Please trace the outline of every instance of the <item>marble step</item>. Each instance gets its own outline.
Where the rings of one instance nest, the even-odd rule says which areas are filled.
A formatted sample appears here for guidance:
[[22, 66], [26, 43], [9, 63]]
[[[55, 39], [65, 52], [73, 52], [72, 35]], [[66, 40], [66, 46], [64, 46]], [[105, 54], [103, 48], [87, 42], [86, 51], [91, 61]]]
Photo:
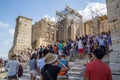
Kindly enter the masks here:
[[80, 75], [80, 72], [72, 71], [68, 71], [68, 74], [73, 74]]
[[71, 67], [70, 70], [73, 71], [82, 71], [86, 68], [84, 67], [80, 67], [76, 66], [78, 67], [74, 66], [76, 67]]
[[67, 80], [67, 76], [59, 76], [58, 75], [57, 80]]
[[27, 69], [23, 69], [23, 73], [29, 73], [29, 70]]
[[78, 77], [74, 77], [70, 76], [69, 78], [68, 76], [68, 80], [83, 80], [83, 78]]
[[30, 77], [30, 73], [23, 73], [23, 76], [28, 77]]
[[79, 77], [77, 78], [83, 77], [83, 74], [68, 74], [69, 77]]
[[30, 77], [22, 77], [17, 80], [30, 80]]
[[[30, 79], [30, 74], [28, 73], [23, 73], [23, 78]], [[40, 76], [36, 76], [36, 80], [40, 80]], [[22, 78], [20, 79], [22, 80]]]

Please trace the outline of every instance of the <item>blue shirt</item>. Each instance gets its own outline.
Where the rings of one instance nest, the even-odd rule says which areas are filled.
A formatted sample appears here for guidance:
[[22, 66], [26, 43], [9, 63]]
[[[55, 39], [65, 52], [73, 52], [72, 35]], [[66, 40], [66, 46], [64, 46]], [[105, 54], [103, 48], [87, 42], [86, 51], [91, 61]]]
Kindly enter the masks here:
[[8, 76], [12, 76], [16, 74], [18, 71], [19, 65], [19, 61], [17, 60], [9, 60], [7, 64], [6, 65], [5, 70], [9, 69], [8, 70]]
[[62, 44], [60, 42], [58, 45], [58, 50], [62, 50]]
[[99, 46], [105, 46], [105, 40], [103, 39], [99, 39]]
[[[68, 66], [68, 61], [64, 59], [60, 59], [60, 62], [64, 64], [66, 66]], [[57, 65], [62, 68], [62, 65], [60, 64]]]

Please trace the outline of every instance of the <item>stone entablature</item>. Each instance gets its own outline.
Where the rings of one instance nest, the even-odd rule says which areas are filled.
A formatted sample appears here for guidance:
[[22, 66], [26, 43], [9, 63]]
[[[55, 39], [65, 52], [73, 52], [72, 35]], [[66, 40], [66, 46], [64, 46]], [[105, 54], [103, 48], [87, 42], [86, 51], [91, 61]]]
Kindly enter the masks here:
[[84, 33], [83, 31], [84, 35], [91, 35], [98, 34], [102, 32], [109, 32], [110, 30], [109, 26], [108, 21], [107, 15], [102, 15], [104, 16], [99, 16], [92, 19], [88, 20], [84, 22]]
[[60, 11], [57, 11], [56, 14], [56, 20], [57, 22], [56, 23], [58, 28], [57, 35], [57, 41], [63, 40], [66, 41], [73, 39], [71, 40], [75, 40], [76, 36], [82, 36], [83, 34], [83, 26], [82, 19], [82, 15], [81, 15], [73, 9], [67, 6], [66, 7], [63, 11], [58, 12]]

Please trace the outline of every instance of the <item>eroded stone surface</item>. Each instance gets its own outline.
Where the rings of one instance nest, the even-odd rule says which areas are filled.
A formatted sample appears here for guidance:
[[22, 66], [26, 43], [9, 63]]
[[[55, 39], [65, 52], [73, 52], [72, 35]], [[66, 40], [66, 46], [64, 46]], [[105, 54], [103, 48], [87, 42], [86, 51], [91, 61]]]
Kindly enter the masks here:
[[120, 76], [118, 75], [113, 75], [112, 74], [113, 80], [120, 80]]
[[109, 65], [111, 69], [113, 72], [117, 72], [118, 74], [118, 71], [120, 75], [120, 63], [110, 63]]
[[109, 59], [111, 63], [120, 63], [120, 54], [119, 50], [118, 50], [111, 52], [112, 53], [108, 56], [110, 56]]
[[119, 75], [120, 71], [120, 0], [106, 0], [107, 8], [107, 10], [109, 22], [111, 32], [113, 44], [113, 52], [109, 55], [110, 57], [110, 65], [109, 63], [113, 76], [113, 80], [119, 80], [120, 78], [120, 73]]

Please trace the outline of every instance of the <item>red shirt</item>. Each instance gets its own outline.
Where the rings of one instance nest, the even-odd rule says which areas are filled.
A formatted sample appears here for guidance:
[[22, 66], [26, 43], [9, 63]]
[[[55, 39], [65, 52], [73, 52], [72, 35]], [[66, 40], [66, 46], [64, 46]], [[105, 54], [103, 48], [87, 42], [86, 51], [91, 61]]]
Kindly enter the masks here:
[[90, 62], [86, 65], [85, 76], [86, 77], [90, 80], [112, 80], [112, 75], [109, 67], [101, 60], [95, 59], [97, 60], [95, 60], [92, 62]]
[[58, 53], [58, 49], [56, 45], [54, 48], [54, 53], [57, 54]]

